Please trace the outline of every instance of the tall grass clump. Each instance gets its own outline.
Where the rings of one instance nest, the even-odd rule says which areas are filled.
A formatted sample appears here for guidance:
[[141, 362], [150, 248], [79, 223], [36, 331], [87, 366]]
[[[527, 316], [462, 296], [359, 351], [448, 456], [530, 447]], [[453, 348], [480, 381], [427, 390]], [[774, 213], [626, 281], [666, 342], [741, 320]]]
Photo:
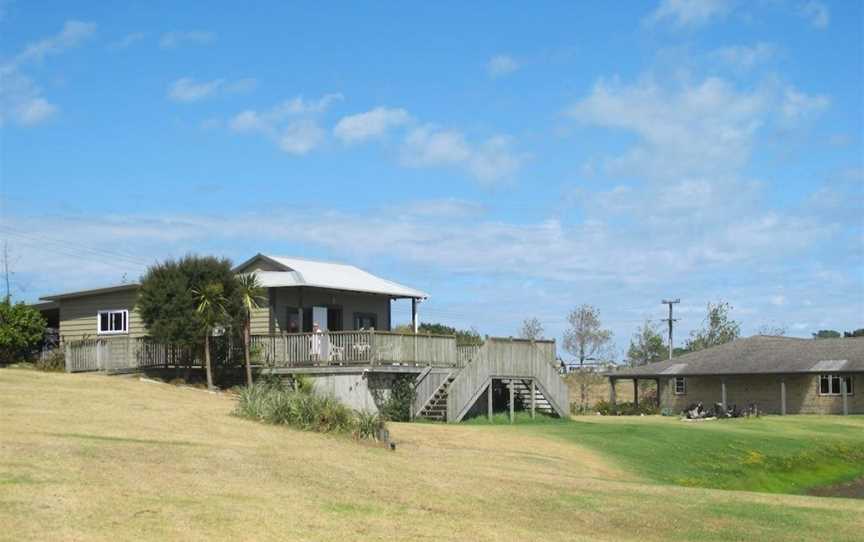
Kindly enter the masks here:
[[238, 416], [271, 424], [286, 425], [302, 430], [326, 433], [337, 433], [352, 434], [355, 438], [376, 440], [384, 427], [383, 419], [376, 414], [354, 411], [332, 397], [311, 393], [312, 386], [307, 383], [294, 387], [288, 387], [272, 381], [261, 381], [239, 389], [239, 400], [235, 412]]

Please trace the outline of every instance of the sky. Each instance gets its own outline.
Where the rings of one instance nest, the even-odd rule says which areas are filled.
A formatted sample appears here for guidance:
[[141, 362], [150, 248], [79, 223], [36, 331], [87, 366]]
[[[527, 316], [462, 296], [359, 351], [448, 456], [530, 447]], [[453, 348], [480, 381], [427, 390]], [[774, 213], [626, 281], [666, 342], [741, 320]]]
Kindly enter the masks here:
[[[153, 263], [189, 253], [220, 255], [239, 263], [257, 253], [347, 262], [432, 294], [420, 308], [421, 318], [494, 335], [516, 335], [524, 318], [539, 317], [547, 336], [561, 340], [570, 310], [585, 303], [596, 306], [620, 353], [640, 325], [667, 317], [663, 298], [676, 298], [676, 346], [703, 323], [707, 302], [727, 301], [745, 336], [776, 327], [790, 336], [808, 337], [817, 330], [864, 328], [864, 3], [815, 0], [656, 0], [648, 2], [545, 2], [539, 5], [493, 2], [386, 2], [364, 3], [209, 2], [206, 8], [167, 2], [0, 2], [0, 240], [7, 242], [13, 298], [30, 302], [44, 295], [135, 280]], [[396, 323], [408, 320], [410, 308], [404, 301], [393, 306]]]

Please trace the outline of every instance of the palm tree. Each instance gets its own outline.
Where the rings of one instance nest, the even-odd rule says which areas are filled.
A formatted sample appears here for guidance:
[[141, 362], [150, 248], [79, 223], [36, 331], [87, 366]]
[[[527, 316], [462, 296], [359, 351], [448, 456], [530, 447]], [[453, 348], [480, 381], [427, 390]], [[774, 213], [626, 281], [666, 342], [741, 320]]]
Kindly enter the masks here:
[[260, 303], [264, 297], [264, 291], [254, 273], [240, 275], [237, 280], [238, 289], [244, 310], [244, 351], [247, 381], [247, 385], [252, 385], [252, 377], [250, 355], [251, 329], [251, 323], [252, 311], [260, 307]]
[[209, 339], [214, 329], [224, 323], [227, 317], [225, 306], [226, 302], [223, 292], [223, 285], [214, 282], [206, 285], [200, 290], [194, 289], [192, 290], [197, 306], [196, 310], [204, 325], [205, 330], [204, 337], [206, 378], [208, 389], [214, 389], [210, 355], [210, 343]]

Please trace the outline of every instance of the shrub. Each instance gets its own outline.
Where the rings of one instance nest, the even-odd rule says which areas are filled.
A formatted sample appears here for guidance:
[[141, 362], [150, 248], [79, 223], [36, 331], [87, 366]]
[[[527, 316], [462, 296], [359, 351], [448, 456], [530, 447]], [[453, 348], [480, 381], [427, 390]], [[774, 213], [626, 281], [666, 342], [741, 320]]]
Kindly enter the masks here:
[[387, 420], [394, 421], [410, 421], [411, 411], [416, 394], [412, 377], [398, 377], [393, 380], [389, 393], [380, 408], [382, 416]]
[[29, 359], [35, 350], [42, 342], [44, 335], [46, 323], [39, 311], [22, 303], [14, 303], [7, 300], [0, 302], [0, 364], [6, 364], [25, 359]]
[[659, 413], [659, 409], [655, 402], [649, 401], [641, 401], [638, 406], [631, 402], [623, 402], [613, 405], [607, 401], [601, 400], [596, 403], [594, 408], [596, 412], [605, 415], [653, 415]]
[[376, 438], [378, 431], [384, 427], [383, 419], [376, 415], [355, 412], [332, 397], [316, 395], [307, 391], [300, 391], [263, 381], [259, 381], [250, 386], [240, 388], [238, 405], [234, 413], [239, 416], [273, 424], [287, 425], [303, 430], [327, 433], [352, 433], [357, 438]]
[[65, 371], [65, 354], [61, 349], [57, 348], [36, 359], [35, 368], [38, 370], [49, 372], [61, 372]]

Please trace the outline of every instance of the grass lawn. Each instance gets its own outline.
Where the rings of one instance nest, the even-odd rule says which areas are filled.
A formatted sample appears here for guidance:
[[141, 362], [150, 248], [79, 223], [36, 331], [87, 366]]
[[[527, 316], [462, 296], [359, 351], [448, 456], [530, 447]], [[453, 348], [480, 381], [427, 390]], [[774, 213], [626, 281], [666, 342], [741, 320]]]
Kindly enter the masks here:
[[[841, 466], [863, 442], [864, 418], [794, 417], [693, 425], [660, 418], [585, 418], [572, 422], [458, 425], [390, 424], [399, 448], [395, 452], [333, 436], [313, 434], [255, 423], [232, 416], [233, 400], [226, 396], [119, 377], [41, 373], [27, 370], [0, 369], [0, 540], [281, 539], [326, 540], [526, 540], [860, 540], [864, 527], [864, 501], [686, 487], [679, 484], [795, 492], [812, 482], [798, 466], [815, 454], [835, 453], [819, 483], [854, 475], [854, 468]], [[701, 470], [715, 457], [735, 459], [705, 475]], [[779, 457], [787, 457], [793, 475], [786, 477]]]

